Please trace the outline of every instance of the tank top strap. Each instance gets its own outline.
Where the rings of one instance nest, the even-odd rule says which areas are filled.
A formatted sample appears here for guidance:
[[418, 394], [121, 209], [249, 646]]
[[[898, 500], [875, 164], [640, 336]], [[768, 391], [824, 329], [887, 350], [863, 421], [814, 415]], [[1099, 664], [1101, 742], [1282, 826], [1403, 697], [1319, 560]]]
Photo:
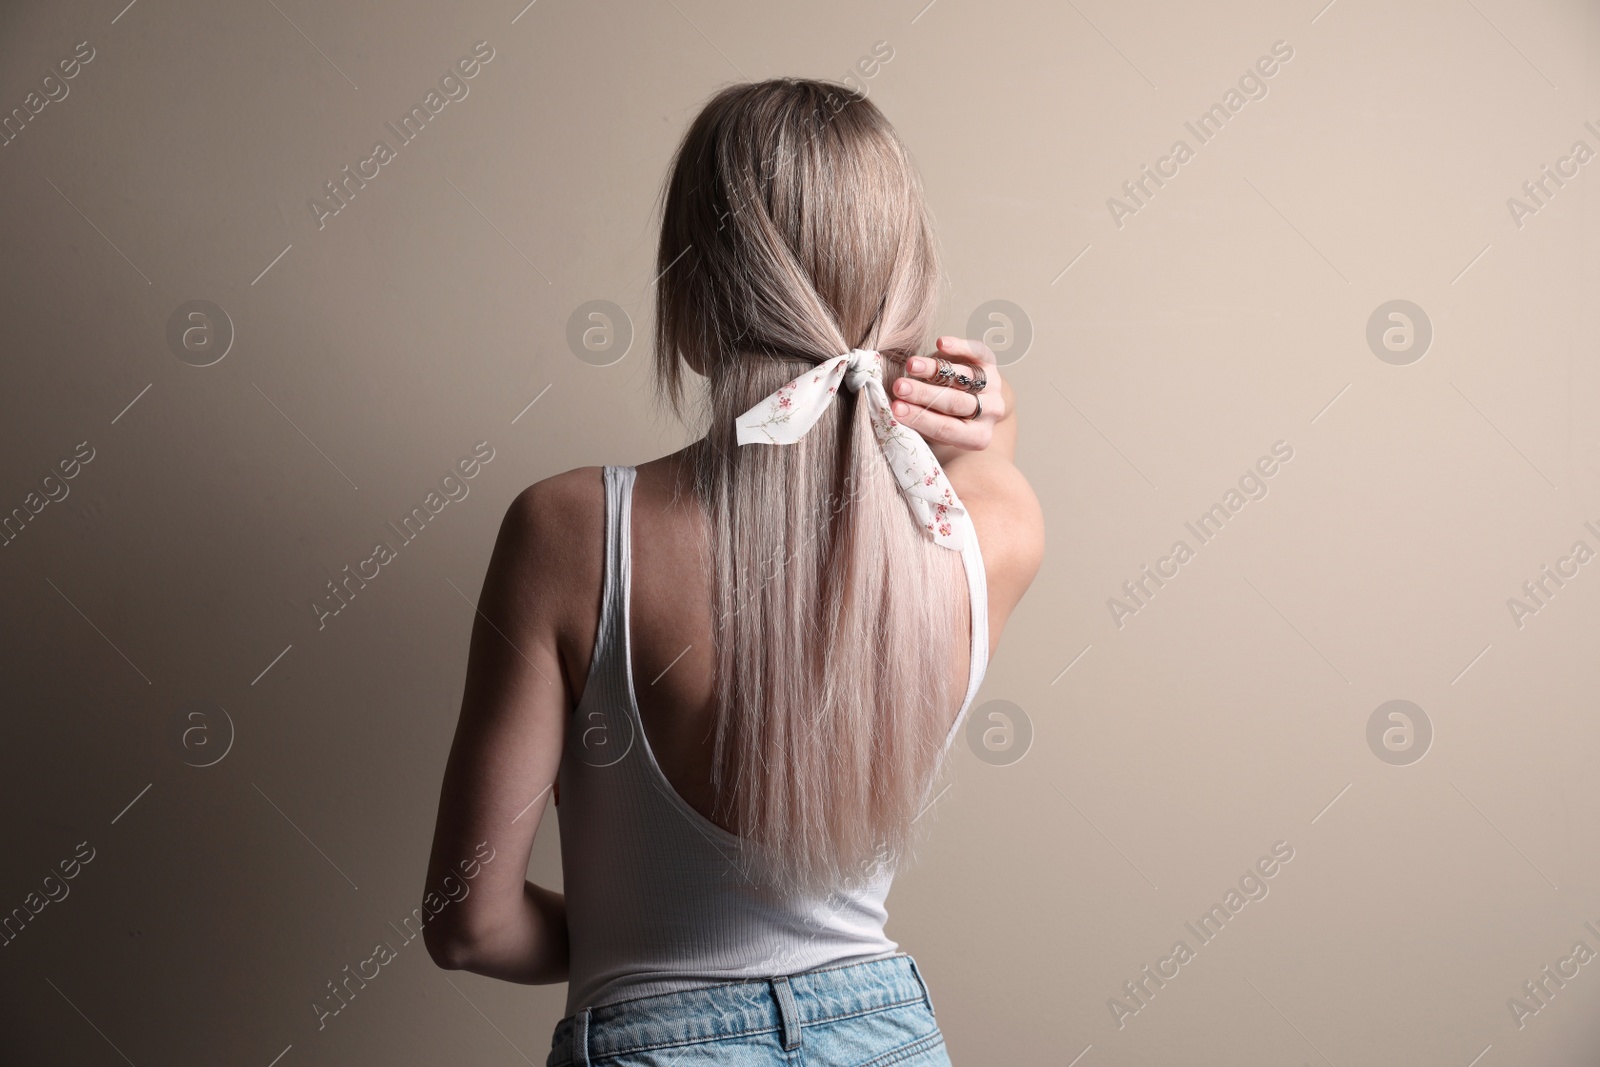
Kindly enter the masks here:
[[987, 577], [985, 565], [977, 539], [976, 528], [969, 513], [962, 517], [965, 524], [965, 538], [962, 552], [968, 587], [971, 643], [967, 689], [961, 706], [947, 733], [943, 746], [946, 753], [965, 722], [971, 706], [986, 673], [989, 660], [989, 643]]
[[563, 779], [582, 777], [596, 767], [610, 767], [624, 758], [633, 747], [638, 732], [629, 707], [631, 700], [627, 639], [628, 584], [631, 573], [630, 532], [631, 492], [634, 480], [634, 467], [603, 466], [605, 506], [601, 606], [584, 693], [573, 709], [567, 755], [576, 757], [577, 763], [563, 762]]
[[596, 650], [596, 658], [621, 654], [624, 648], [627, 603], [625, 595], [631, 576], [631, 501], [636, 472], [635, 467], [606, 465], [603, 476], [605, 491], [605, 556], [600, 630], [604, 638], [604, 647]]

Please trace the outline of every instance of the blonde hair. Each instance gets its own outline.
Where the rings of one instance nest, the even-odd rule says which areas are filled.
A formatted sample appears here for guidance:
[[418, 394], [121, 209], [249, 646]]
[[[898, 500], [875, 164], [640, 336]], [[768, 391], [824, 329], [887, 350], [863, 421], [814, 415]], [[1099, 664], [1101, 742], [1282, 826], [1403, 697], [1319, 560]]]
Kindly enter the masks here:
[[960, 554], [934, 544], [914, 518], [875, 439], [863, 400], [842, 386], [827, 412], [798, 444], [737, 446], [735, 417], [811, 365], [859, 347], [881, 352], [890, 391], [904, 358], [927, 351], [940, 278], [937, 251], [919, 177], [886, 117], [860, 93], [833, 82], [783, 78], [731, 86], [716, 93], [688, 128], [663, 188], [654, 362], [661, 393], [682, 416], [686, 360], [706, 375], [709, 427], [690, 450], [694, 495], [709, 515], [715, 655], [713, 786], [717, 820], [757, 846], [766, 877], [790, 888], [852, 887], [905, 860], [963, 690], [951, 681], [952, 656], [969, 663], [969, 627]]

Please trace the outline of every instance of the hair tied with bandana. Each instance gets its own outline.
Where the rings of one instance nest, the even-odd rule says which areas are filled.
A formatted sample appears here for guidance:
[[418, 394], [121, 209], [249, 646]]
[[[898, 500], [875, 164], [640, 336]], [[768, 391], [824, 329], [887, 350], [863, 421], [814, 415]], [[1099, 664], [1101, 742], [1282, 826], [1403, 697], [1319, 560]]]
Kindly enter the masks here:
[[961, 519], [966, 513], [927, 442], [914, 429], [894, 418], [883, 380], [883, 359], [877, 350], [855, 349], [814, 366], [781, 386], [737, 418], [737, 444], [794, 444], [809, 431], [835, 397], [840, 383], [864, 396], [876, 438], [911, 510], [930, 537], [941, 546], [960, 551], [964, 542]]

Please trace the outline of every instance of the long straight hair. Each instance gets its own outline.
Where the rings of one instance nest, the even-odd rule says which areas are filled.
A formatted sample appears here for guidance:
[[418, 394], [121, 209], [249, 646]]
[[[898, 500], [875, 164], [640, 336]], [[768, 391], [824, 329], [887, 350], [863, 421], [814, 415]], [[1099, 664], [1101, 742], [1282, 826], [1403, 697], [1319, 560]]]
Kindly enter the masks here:
[[941, 277], [937, 251], [919, 177], [889, 122], [865, 96], [835, 82], [784, 78], [729, 86], [714, 95], [688, 128], [663, 187], [654, 365], [661, 394], [683, 415], [686, 364], [705, 376], [708, 430], [690, 449], [694, 496], [708, 514], [715, 650], [713, 787], [717, 821], [754, 846], [765, 878], [788, 889], [845, 888], [870, 881], [910, 856], [915, 825], [943, 756], [945, 737], [964, 692], [952, 679], [952, 658], [969, 663], [970, 630], [960, 554], [932, 543], [901, 495], [858, 393], [841, 387], [829, 408], [802, 440], [792, 445], [736, 444], [736, 417], [808, 367], [859, 347], [879, 350], [890, 391], [905, 358], [926, 351]]

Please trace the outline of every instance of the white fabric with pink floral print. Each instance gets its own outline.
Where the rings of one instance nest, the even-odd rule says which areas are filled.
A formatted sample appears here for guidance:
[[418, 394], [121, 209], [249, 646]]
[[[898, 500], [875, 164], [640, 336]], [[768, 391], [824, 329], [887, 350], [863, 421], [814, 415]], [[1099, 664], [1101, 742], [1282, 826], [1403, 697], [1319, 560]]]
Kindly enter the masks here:
[[958, 551], [962, 549], [965, 511], [928, 444], [917, 431], [894, 417], [883, 381], [883, 360], [876, 350], [858, 349], [826, 360], [784, 384], [737, 419], [737, 444], [795, 444], [816, 422], [835, 397], [840, 382], [863, 395], [877, 440], [915, 517], [937, 544]]

